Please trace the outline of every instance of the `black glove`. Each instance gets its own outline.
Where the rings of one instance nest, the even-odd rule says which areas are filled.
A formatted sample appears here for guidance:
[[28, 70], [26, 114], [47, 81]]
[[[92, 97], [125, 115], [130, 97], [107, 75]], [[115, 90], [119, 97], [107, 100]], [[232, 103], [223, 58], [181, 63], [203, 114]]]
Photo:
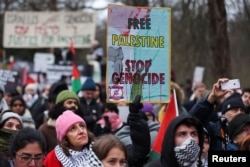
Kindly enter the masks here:
[[104, 116], [105, 126], [105, 127], [111, 131], [111, 122], [110, 124], [109, 117], [108, 116]]
[[143, 104], [139, 101], [141, 101], [141, 95], [137, 95], [134, 100], [132, 104], [131, 102], [129, 105], [129, 109], [130, 113], [139, 113], [139, 111], [143, 108]]

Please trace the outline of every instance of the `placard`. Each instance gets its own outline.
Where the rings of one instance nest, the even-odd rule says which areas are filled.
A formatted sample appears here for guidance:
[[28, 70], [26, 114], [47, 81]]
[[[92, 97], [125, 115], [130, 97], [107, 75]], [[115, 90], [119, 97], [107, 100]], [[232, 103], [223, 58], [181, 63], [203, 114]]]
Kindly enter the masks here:
[[107, 63], [107, 73], [106, 77], [107, 93], [107, 100], [117, 102], [121, 101], [130, 102], [138, 95], [142, 95], [142, 101], [164, 103], [168, 102], [170, 95], [170, 69], [171, 47], [171, 8], [136, 7], [116, 5], [108, 5], [108, 11], [107, 50], [108, 54]]
[[5, 48], [40, 48], [63, 47], [69, 47], [71, 39], [74, 43], [74, 48], [90, 48], [95, 38], [96, 22], [96, 13], [92, 12], [81, 12], [5, 12], [4, 21], [4, 42], [3, 44]]

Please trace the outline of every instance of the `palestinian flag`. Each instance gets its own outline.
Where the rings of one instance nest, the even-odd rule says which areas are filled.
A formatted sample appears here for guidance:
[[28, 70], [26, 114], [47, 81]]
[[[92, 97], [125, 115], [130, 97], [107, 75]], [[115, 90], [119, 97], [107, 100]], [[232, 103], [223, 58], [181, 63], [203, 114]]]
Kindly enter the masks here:
[[178, 109], [177, 105], [176, 96], [175, 90], [173, 90], [173, 92], [171, 95], [170, 101], [166, 109], [161, 125], [155, 140], [151, 150], [149, 160], [147, 161], [154, 161], [160, 159], [162, 143], [163, 141], [164, 135], [169, 124], [174, 118], [178, 116]]
[[70, 47], [70, 51], [73, 56], [72, 65], [72, 77], [71, 81], [72, 91], [76, 93], [80, 90], [82, 85], [81, 84], [80, 74], [77, 67], [75, 60], [75, 58], [74, 58], [76, 54], [75, 48], [74, 47], [73, 42], [71, 42]]

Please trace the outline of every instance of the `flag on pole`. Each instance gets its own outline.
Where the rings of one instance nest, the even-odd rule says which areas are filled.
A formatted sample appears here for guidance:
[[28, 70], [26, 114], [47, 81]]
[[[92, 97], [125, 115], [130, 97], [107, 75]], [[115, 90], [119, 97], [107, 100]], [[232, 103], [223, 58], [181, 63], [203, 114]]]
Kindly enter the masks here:
[[164, 135], [169, 124], [174, 118], [178, 116], [178, 110], [176, 98], [176, 93], [174, 89], [173, 92], [171, 95], [170, 101], [166, 109], [161, 125], [154, 142], [151, 150], [149, 160], [147, 161], [154, 161], [160, 159], [162, 143], [163, 141]]
[[75, 60], [75, 58], [74, 58], [76, 54], [76, 53], [72, 40], [70, 46], [70, 51], [73, 57], [72, 60], [72, 79], [71, 81], [72, 91], [76, 93], [81, 89], [81, 85], [80, 74], [77, 67]]

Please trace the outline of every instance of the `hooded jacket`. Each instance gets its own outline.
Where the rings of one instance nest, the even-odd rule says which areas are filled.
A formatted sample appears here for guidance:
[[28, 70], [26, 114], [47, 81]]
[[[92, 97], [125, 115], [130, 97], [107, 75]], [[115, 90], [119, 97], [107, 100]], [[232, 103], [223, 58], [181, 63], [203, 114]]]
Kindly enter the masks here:
[[[200, 153], [201, 154], [203, 144], [204, 136], [202, 124], [196, 119], [194, 117], [187, 115], [181, 115], [172, 120], [167, 129], [166, 133], [165, 133], [162, 145], [161, 155], [160, 159], [149, 163], [144, 167], [179, 167], [179, 165], [176, 158], [174, 150], [175, 144], [174, 140], [175, 132], [175, 131], [180, 124], [186, 119], [191, 118], [197, 120], [198, 126], [197, 130], [198, 130], [199, 143], [200, 149], [201, 150]], [[198, 167], [201, 163], [200, 161], [199, 159], [199, 163]]]

